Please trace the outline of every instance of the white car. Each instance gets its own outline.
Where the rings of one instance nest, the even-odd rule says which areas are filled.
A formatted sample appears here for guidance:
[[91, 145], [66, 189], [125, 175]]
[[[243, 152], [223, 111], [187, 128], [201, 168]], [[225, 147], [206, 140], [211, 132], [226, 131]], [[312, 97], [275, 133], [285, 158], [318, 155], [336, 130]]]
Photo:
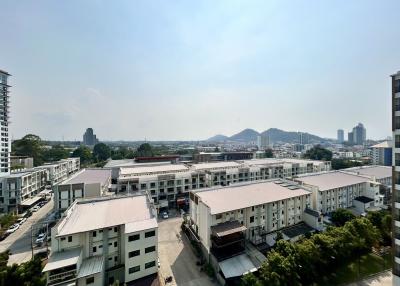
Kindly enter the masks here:
[[21, 225], [28, 219], [26, 218], [19, 218], [17, 221], [18, 224]]
[[163, 212], [162, 214], [162, 218], [167, 219], [169, 218], [169, 216], [167, 212]]
[[39, 210], [41, 208], [39, 206], [35, 206], [30, 210], [33, 212], [35, 212]]
[[41, 244], [45, 241], [47, 235], [45, 234], [47, 233], [43, 233], [39, 234], [35, 242], [35, 243], [40, 245]]
[[18, 224], [13, 224], [6, 232], [6, 233], [10, 233], [9, 234], [14, 232], [21, 226]]

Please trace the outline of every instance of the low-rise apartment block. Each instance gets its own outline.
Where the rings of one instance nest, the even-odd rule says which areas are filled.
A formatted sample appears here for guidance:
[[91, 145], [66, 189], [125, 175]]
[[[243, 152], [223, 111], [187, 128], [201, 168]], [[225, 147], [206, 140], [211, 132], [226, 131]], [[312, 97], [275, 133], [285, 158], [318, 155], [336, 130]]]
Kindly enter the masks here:
[[[334, 171], [317, 174], [302, 175], [295, 179], [298, 182], [312, 191], [312, 208], [324, 214], [330, 213], [340, 208], [346, 208], [357, 207], [358, 203], [355, 204], [355, 199], [359, 202], [366, 202], [366, 198], [370, 199], [368, 203], [369, 206], [382, 207], [383, 205], [383, 195], [380, 194], [380, 183], [367, 176], [358, 175], [354, 173], [343, 171]], [[361, 213], [365, 210], [358, 209]]]
[[43, 270], [47, 275], [47, 285], [110, 285], [117, 281], [122, 285], [153, 274], [157, 273], [158, 247], [158, 227], [153, 207], [146, 195], [138, 196], [122, 196], [76, 201], [65, 211], [64, 216], [52, 230], [51, 241], [51, 254], [47, 264]]
[[66, 210], [76, 199], [87, 198], [95, 198], [107, 195], [108, 193], [111, 182], [111, 170], [105, 169], [83, 169], [57, 185], [53, 186], [54, 194], [54, 207], [59, 212]]
[[12, 173], [6, 176], [0, 177], [0, 213], [21, 212], [26, 208], [30, 207], [37, 202], [40, 198], [35, 196], [45, 188], [47, 181], [47, 172], [43, 169], [32, 169], [24, 171]]
[[10, 160], [11, 168], [12, 171], [18, 171], [26, 169], [30, 169], [33, 168], [33, 159], [32, 157], [22, 156], [10, 156]]
[[179, 207], [183, 207], [188, 205], [188, 199], [190, 191], [219, 185], [224, 186], [242, 182], [255, 181], [278, 178], [290, 178], [300, 174], [325, 171], [329, 171], [331, 167], [330, 162], [289, 159], [257, 159], [255, 160], [233, 161], [216, 162], [196, 164], [180, 164], [152, 165], [136, 167], [120, 167], [117, 182], [117, 193], [124, 193], [148, 192], [159, 210], [166, 208]]
[[[306, 221], [312, 224], [312, 228], [320, 228], [322, 224], [322, 219], [317, 212], [307, 212], [311, 204], [311, 192], [292, 181], [278, 179], [274, 180], [255, 182], [249, 182], [222, 187], [214, 187], [207, 189], [190, 192], [190, 227], [201, 244], [204, 252], [218, 273], [223, 273], [223, 278], [227, 279], [241, 275], [259, 266], [254, 264], [251, 253], [256, 251], [255, 247], [271, 244], [268, 237], [280, 230], [297, 227]], [[236, 269], [235, 274], [230, 270]], [[257, 257], [263, 257], [259, 253]], [[250, 268], [246, 269], [247, 264]]]
[[63, 159], [59, 161], [52, 163], [45, 164], [42, 166], [36, 168], [46, 169], [48, 173], [48, 178], [49, 184], [53, 185], [58, 183], [66, 179], [71, 175], [77, 172], [80, 168], [80, 158], [70, 158], [66, 159]]

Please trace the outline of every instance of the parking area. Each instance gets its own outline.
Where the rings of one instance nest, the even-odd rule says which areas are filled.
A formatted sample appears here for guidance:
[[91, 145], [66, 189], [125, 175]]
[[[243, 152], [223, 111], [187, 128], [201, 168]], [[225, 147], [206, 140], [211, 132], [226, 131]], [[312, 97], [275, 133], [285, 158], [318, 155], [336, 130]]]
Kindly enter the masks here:
[[167, 283], [166, 285], [191, 286], [210, 286], [217, 285], [217, 283], [212, 281], [205, 273], [199, 271], [199, 266], [196, 265], [197, 259], [192, 250], [190, 243], [184, 234], [182, 233], [180, 228], [182, 220], [180, 217], [171, 217], [167, 219], [159, 219], [159, 243], [160, 275], [161, 285], [164, 285], [164, 279], [169, 276], [173, 276], [173, 280], [171, 283]]

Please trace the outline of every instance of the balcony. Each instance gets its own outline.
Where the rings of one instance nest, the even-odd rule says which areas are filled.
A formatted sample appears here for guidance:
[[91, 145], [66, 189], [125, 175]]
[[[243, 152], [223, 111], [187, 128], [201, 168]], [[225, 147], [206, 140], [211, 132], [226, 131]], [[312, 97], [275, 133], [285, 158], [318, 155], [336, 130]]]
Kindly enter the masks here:
[[75, 279], [76, 277], [76, 270], [74, 269], [75, 270], [70, 270], [65, 272], [51, 275], [49, 275], [48, 280], [48, 285], [53, 285], [64, 282], [70, 281]]

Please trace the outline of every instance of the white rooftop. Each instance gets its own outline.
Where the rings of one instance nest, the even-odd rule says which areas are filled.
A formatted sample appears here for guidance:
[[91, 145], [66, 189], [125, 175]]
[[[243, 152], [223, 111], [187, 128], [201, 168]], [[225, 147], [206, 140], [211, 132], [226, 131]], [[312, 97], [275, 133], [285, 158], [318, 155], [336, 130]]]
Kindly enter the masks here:
[[355, 175], [338, 171], [333, 172], [328, 172], [324, 173], [299, 176], [296, 180], [308, 185], [316, 186], [321, 191], [329, 190], [362, 183], [370, 181], [368, 180], [370, 179], [363, 177]]
[[388, 166], [372, 165], [374, 166], [368, 166], [356, 167], [345, 169], [342, 171], [347, 171], [362, 175], [371, 177], [375, 177], [376, 179], [380, 179], [387, 178], [392, 176], [392, 168]]
[[233, 185], [225, 187], [213, 188], [203, 191], [197, 191], [195, 194], [200, 197], [202, 202], [208, 206], [212, 215], [239, 209], [241, 209], [268, 203], [310, 194], [310, 192], [292, 182], [291, 185], [296, 185], [298, 189], [290, 189], [288, 185], [291, 183], [281, 184], [277, 184], [278, 180], [267, 181]]
[[242, 254], [225, 260], [219, 263], [220, 268], [223, 273], [225, 277], [225, 278], [240, 277], [245, 274], [250, 272], [254, 272], [258, 269], [257, 268], [253, 263], [249, 256], [246, 254]]
[[169, 161], [165, 162], [154, 162], [138, 163], [134, 160], [136, 159], [122, 159], [120, 160], [111, 160], [106, 163], [104, 167], [105, 168], [124, 167], [139, 167], [148, 166], [165, 165], [169, 165], [173, 164]]
[[241, 165], [241, 164], [234, 161], [224, 161], [222, 162], [203, 163], [195, 164], [193, 164], [192, 167], [195, 170], [214, 169], [217, 168], [225, 168], [240, 167]]
[[[57, 236], [63, 236], [100, 229], [126, 224], [139, 222], [139, 224], [143, 224], [142, 221], [147, 221], [150, 227], [154, 224], [150, 221], [153, 217], [149, 204], [145, 195], [139, 196], [115, 197], [112, 198], [82, 201], [76, 201], [66, 212], [66, 217], [64, 217], [56, 227], [58, 232]], [[145, 226], [141, 225], [141, 229]]]
[[87, 184], [100, 183], [104, 185], [110, 178], [111, 176], [111, 170], [105, 169], [84, 169], [79, 172], [71, 177], [60, 183], [60, 185], [71, 184], [77, 184], [82, 183]]
[[189, 169], [186, 165], [182, 164], [169, 164], [167, 165], [148, 166], [142, 167], [125, 167], [120, 169], [120, 175], [124, 176], [125, 175], [129, 175], [134, 176], [150, 174], [151, 173], [155, 174], [159, 174], [177, 172], [188, 171]]
[[390, 148], [392, 147], [392, 143], [389, 141], [384, 141], [375, 145], [371, 146], [371, 148]]

